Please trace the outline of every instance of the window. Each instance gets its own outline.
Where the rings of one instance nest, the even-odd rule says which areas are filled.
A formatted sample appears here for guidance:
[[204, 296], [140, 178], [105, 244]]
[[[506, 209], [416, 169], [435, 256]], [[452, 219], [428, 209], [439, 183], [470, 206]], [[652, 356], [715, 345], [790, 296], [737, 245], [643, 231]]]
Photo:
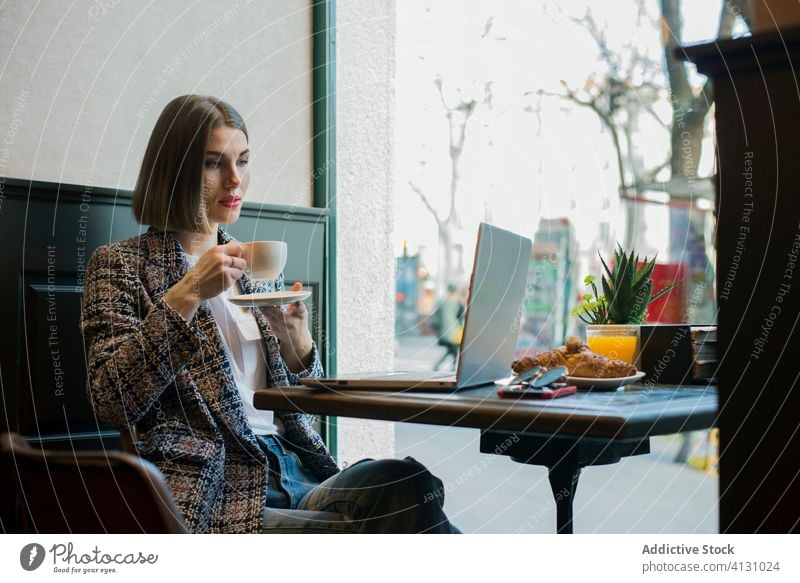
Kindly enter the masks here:
[[[671, 3], [675, 12], [662, 14], [660, 2], [631, 0], [612, 4], [580, 0], [569, 2], [404, 2], [398, 5], [395, 241], [398, 271], [396, 369], [429, 369], [434, 365], [453, 366], [437, 338], [439, 310], [449, 287], [467, 288], [478, 223], [484, 219], [534, 240], [517, 353], [554, 348], [572, 334], [583, 335], [582, 324], [570, 312], [584, 292], [583, 277], [601, 271], [598, 253], [609, 258], [617, 242], [650, 257], [657, 254], [656, 287], [681, 279], [684, 285], [650, 308], [650, 321], [714, 323], [714, 226], [712, 104], [704, 79], [679, 62], [664, 59], [672, 46], [746, 32], [746, 25], [723, 3]], [[586, 488], [612, 494], [609, 480], [625, 472], [625, 464], [650, 464], [636, 490], [657, 501], [672, 494], [663, 487], [662, 465], [670, 465], [670, 480], [691, 493], [679, 516], [665, 526], [662, 512], [652, 510], [659, 523], [601, 520], [586, 527], [601, 532], [636, 530], [715, 531], [716, 479], [672, 463], [676, 456], [687, 459], [683, 437], [653, 440], [654, 456], [585, 472]], [[474, 481], [525, 492], [539, 468], [520, 467], [503, 458]], [[434, 443], [462, 430], [425, 430], [398, 424], [397, 450], [423, 455]], [[507, 512], [507, 518], [475, 519], [478, 530], [516, 532], [519, 513]], [[456, 440], [472, 443], [455, 450], [477, 458], [477, 436], [465, 430]], [[441, 461], [448, 470], [470, 461]], [[662, 36], [662, 20], [674, 36]], [[481, 504], [495, 494], [483, 494]]]

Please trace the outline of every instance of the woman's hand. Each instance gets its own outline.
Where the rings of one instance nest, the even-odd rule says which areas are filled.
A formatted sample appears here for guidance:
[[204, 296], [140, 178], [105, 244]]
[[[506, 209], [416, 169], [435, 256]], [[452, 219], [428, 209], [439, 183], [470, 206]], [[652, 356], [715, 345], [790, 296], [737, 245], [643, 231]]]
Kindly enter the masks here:
[[236, 280], [240, 279], [246, 266], [246, 262], [242, 257], [242, 246], [238, 243], [233, 241], [223, 245], [219, 245], [211, 248], [202, 255], [195, 266], [191, 268], [183, 278], [169, 290], [165, 296], [165, 301], [174, 309], [188, 322], [192, 319], [202, 301], [215, 297], [232, 286]]
[[[312, 353], [313, 343], [308, 327], [308, 310], [303, 302], [296, 302], [287, 306], [285, 312], [279, 307], [273, 307], [262, 309], [270, 323], [273, 333], [279, 338], [281, 355], [291, 372], [299, 372], [307, 368]], [[298, 281], [292, 287], [292, 291], [300, 291], [303, 283]]]

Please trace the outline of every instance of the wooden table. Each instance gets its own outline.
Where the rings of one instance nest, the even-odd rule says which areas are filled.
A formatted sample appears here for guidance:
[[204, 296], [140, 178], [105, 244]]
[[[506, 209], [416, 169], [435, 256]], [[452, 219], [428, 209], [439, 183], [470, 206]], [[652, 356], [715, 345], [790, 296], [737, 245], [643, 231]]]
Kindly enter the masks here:
[[480, 452], [508, 456], [521, 463], [547, 466], [556, 508], [558, 533], [572, 533], [573, 501], [581, 469], [587, 466], [615, 463], [623, 457], [650, 453], [650, 436], [678, 433], [709, 428], [714, 424], [717, 413], [717, 392], [714, 386], [652, 386], [633, 385], [625, 390], [609, 392], [584, 392], [553, 400], [512, 400], [499, 398], [493, 385], [451, 393], [313, 389], [302, 387], [275, 387], [256, 391], [253, 404], [259, 409], [290, 411], [381, 420], [477, 428], [481, 430]]

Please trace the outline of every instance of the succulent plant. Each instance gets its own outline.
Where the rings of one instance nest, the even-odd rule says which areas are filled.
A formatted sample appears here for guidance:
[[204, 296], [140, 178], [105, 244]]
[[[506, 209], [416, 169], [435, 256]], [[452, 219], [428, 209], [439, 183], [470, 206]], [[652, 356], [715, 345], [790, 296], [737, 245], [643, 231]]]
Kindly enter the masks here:
[[646, 256], [641, 262], [633, 250], [629, 255], [625, 253], [619, 243], [613, 258], [613, 269], [610, 269], [604, 259], [600, 257], [605, 273], [601, 278], [603, 295], [598, 294], [594, 276], [589, 276], [583, 281], [587, 286], [591, 286], [594, 295], [584, 295], [580, 304], [571, 312], [587, 324], [640, 324], [644, 322], [649, 304], [682, 283], [678, 281], [653, 294], [654, 285], [651, 277], [655, 266], [656, 256], [650, 261]]

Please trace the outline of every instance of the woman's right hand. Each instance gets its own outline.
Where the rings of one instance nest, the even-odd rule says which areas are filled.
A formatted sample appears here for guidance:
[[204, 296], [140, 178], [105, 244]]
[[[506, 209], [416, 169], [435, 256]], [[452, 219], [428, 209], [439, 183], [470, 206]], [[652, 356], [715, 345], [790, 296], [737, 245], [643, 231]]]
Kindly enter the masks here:
[[226, 244], [213, 247], [203, 254], [198, 260], [197, 264], [188, 271], [186, 275], [165, 294], [165, 301], [182, 316], [188, 323], [192, 319], [202, 301], [215, 297], [232, 286], [236, 280], [240, 279], [246, 266], [246, 260], [241, 256], [243, 248], [238, 242], [233, 241]]

